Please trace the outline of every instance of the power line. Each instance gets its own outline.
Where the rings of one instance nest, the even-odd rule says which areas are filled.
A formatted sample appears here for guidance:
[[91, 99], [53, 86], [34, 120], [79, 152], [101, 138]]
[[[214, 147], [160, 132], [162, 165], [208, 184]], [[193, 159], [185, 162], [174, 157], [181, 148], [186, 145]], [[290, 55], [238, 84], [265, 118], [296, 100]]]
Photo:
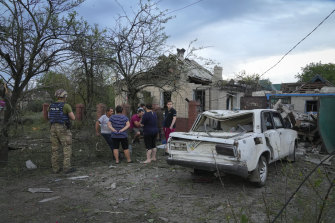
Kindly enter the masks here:
[[335, 8], [331, 13], [324, 18], [315, 28], [302, 39], [294, 46], [283, 56], [281, 58], [278, 62], [271, 67], [259, 76], [261, 77], [275, 67], [292, 51], [302, 42], [309, 36], [325, 22], [335, 11]]
[[167, 13], [168, 14], [170, 14], [184, 9], [194, 5], [204, 0], [199, 0], [195, 2], [190, 4], [178, 9], [176, 9], [172, 11]]

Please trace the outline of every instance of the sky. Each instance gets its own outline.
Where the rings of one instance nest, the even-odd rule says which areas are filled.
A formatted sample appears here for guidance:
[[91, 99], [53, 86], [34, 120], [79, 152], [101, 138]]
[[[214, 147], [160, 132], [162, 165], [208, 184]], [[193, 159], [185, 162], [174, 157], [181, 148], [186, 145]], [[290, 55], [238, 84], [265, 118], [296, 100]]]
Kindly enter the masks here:
[[[193, 47], [206, 47], [202, 50], [197, 51], [197, 55], [213, 60], [223, 68], [223, 79], [230, 79], [243, 70], [248, 74], [262, 74], [275, 64], [293, 47], [308, 34], [335, 9], [335, 0], [210, 0], [159, 0], [158, 5], [161, 10], [167, 10], [173, 18], [166, 24], [165, 32], [169, 37], [167, 44], [175, 48], [188, 48], [190, 41], [197, 39]], [[295, 75], [301, 72], [301, 68], [312, 62], [335, 63], [335, 13], [333, 13], [324, 23], [302, 42], [276, 66], [261, 77], [269, 78], [272, 83], [280, 83], [297, 82]], [[101, 27], [111, 28], [117, 15], [122, 13], [121, 4], [126, 12], [135, 11], [138, 0], [87, 0], [76, 9], [80, 15], [91, 24], [97, 24]]]

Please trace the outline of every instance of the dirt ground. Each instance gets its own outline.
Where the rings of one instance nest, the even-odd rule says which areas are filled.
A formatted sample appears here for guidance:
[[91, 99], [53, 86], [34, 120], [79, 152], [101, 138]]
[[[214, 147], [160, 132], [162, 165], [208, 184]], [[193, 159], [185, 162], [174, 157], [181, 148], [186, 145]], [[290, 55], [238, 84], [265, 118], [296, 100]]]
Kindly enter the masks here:
[[[12, 139], [8, 165], [0, 170], [0, 222], [146, 222], [271, 222], [305, 177], [317, 165], [305, 160], [309, 158], [320, 159], [319, 155], [313, 153], [312, 148], [300, 145], [298, 158], [295, 163], [277, 162], [271, 165], [266, 186], [259, 188], [242, 178], [230, 175], [207, 174], [201, 175], [194, 175], [191, 169], [177, 166], [171, 166], [166, 163], [163, 149], [158, 151], [158, 160], [150, 164], [142, 164], [145, 154], [144, 144], [134, 145], [132, 156], [134, 163], [128, 165], [124, 160], [118, 166], [113, 162], [111, 152], [107, 147], [103, 140], [93, 136], [91, 131], [78, 131], [74, 133], [73, 150], [73, 165], [77, 168], [76, 172], [67, 175], [63, 174], [55, 174], [51, 173], [50, 156], [50, 146], [47, 128], [30, 127], [37, 133], [31, 134], [20, 134]], [[322, 213], [320, 222], [334, 222], [335, 194], [332, 189], [328, 196], [324, 199], [335, 175], [334, 161], [329, 165], [321, 166], [302, 187], [276, 222], [317, 222], [322, 204], [325, 204]], [[48, 188], [53, 192], [47, 193], [30, 193], [28, 188]], [[27, 170], [25, 160], [30, 160], [37, 165], [37, 169]], [[82, 177], [82, 179], [70, 179], [70, 177]], [[54, 199], [44, 202], [40, 202], [48, 198]]]

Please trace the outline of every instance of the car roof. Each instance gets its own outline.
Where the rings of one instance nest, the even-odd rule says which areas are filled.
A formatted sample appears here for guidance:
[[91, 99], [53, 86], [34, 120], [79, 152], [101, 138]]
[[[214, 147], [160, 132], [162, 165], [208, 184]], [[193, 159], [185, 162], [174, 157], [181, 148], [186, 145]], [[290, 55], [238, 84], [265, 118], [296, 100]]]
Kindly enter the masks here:
[[252, 114], [256, 115], [261, 113], [263, 111], [277, 111], [273, 109], [254, 109], [252, 110], [239, 110], [235, 111], [229, 110], [211, 110], [203, 112], [202, 114], [206, 116], [219, 119], [221, 118], [226, 119], [224, 118], [229, 118], [237, 116], [239, 116], [247, 114]]

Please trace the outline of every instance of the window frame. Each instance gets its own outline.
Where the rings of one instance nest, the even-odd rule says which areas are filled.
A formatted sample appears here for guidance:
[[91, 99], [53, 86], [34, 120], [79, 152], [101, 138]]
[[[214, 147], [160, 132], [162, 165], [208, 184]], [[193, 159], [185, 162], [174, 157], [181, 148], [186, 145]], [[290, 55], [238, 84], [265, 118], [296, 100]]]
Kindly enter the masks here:
[[[272, 115], [273, 122], [275, 129], [285, 128], [285, 126], [282, 118], [280, 113], [276, 112], [272, 112], [271, 117]], [[274, 114], [277, 114], [279, 119], [279, 121], [280, 121], [282, 126], [281, 127], [277, 127], [276, 122], [274, 118]]]

